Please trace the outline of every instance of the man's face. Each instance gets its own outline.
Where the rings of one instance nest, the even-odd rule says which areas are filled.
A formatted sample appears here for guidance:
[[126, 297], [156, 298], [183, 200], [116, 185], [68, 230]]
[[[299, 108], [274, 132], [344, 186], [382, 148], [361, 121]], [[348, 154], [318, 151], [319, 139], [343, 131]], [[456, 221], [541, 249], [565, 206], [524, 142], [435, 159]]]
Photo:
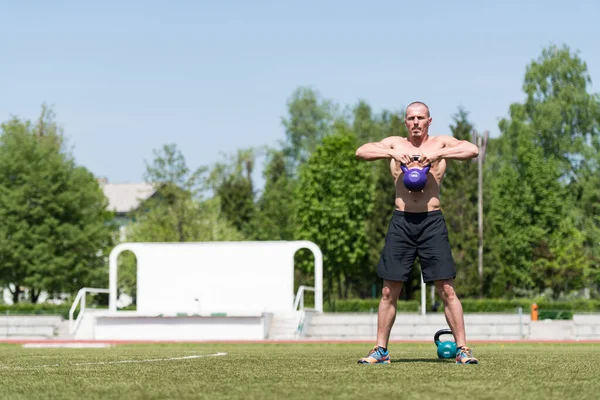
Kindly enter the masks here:
[[426, 137], [428, 133], [428, 128], [432, 121], [432, 117], [428, 116], [428, 112], [427, 107], [421, 104], [413, 104], [407, 108], [406, 112], [405, 121], [406, 126], [411, 137], [419, 138]]

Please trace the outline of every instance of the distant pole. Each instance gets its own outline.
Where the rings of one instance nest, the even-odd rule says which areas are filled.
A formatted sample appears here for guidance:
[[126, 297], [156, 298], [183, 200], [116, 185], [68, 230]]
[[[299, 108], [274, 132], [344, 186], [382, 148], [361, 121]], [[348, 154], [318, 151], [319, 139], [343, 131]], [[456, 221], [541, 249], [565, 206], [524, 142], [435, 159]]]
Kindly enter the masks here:
[[479, 149], [479, 154], [477, 158], [478, 168], [478, 269], [480, 284], [480, 296], [483, 297], [484, 289], [483, 262], [483, 165], [486, 151], [487, 143], [489, 136], [489, 131], [485, 131], [481, 136], [475, 130], [473, 134], [475, 137], [476, 143]]
[[480, 296], [483, 297], [483, 281], [484, 283], [483, 274], [483, 197], [482, 193], [483, 179], [483, 155], [482, 137], [477, 133], [477, 145], [479, 149], [478, 162], [478, 268], [480, 284]]

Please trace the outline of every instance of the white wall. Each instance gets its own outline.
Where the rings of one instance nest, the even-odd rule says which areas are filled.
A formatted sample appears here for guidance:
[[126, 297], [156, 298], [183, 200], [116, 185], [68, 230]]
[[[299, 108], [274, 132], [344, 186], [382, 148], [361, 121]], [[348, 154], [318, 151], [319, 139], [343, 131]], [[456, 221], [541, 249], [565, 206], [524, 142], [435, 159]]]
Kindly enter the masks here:
[[278, 241], [274, 242], [206, 242], [184, 243], [129, 243], [118, 245], [110, 254], [110, 311], [116, 311], [117, 259], [119, 253], [126, 250], [133, 251], [137, 260], [137, 312], [148, 314], [174, 314], [181, 313], [205, 315], [213, 313], [243, 314], [270, 312], [288, 312], [293, 310], [294, 294], [294, 255], [299, 248], [309, 248], [315, 255], [315, 307], [322, 309], [322, 257], [319, 249], [314, 243], [301, 241]]
[[96, 314], [92, 338], [79, 336], [82, 339], [109, 340], [158, 340], [181, 341], [224, 340], [261, 340], [266, 338], [265, 315], [228, 317], [141, 317], [134, 312], [129, 318], [125, 311], [122, 316]]

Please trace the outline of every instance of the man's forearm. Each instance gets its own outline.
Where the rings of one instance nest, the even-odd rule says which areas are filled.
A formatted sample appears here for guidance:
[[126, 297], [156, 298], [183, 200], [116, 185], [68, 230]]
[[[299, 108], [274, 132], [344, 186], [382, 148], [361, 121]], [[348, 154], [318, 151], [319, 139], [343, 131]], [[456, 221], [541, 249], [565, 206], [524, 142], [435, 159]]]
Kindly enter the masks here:
[[379, 146], [373, 143], [368, 143], [357, 149], [356, 154], [356, 158], [367, 161], [370, 161], [382, 159], [392, 159], [391, 152], [392, 149], [387, 147]]
[[449, 147], [445, 147], [440, 150], [440, 158], [449, 159], [464, 160], [474, 158], [478, 156], [479, 150], [477, 146], [466, 141], [462, 143], [455, 146]]

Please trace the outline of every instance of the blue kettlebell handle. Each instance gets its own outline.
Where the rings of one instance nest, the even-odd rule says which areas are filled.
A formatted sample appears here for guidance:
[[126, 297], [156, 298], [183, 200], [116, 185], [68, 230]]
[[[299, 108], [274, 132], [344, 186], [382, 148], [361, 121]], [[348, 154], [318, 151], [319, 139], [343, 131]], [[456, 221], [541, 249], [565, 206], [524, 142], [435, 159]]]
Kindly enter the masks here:
[[441, 342], [439, 341], [440, 336], [450, 334], [448, 335], [453, 335], [452, 331], [449, 329], [442, 329], [438, 331], [437, 331], [434, 336], [434, 342], [438, 347]]

